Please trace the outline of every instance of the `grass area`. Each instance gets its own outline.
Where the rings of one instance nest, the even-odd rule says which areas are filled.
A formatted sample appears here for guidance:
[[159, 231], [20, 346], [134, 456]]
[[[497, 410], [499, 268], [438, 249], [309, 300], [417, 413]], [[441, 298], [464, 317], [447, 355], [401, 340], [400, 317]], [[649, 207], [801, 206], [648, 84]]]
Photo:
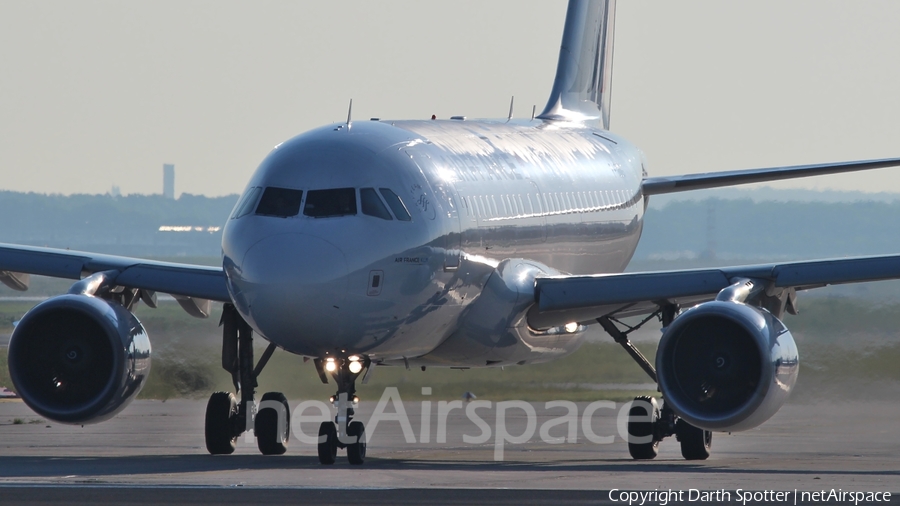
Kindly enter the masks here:
[[8, 356], [6, 347], [0, 347], [0, 386], [3, 386], [12, 390], [13, 389], [13, 385], [9, 375], [9, 372], [7, 364], [7, 356]]
[[[421, 387], [432, 387], [430, 399], [445, 400], [459, 399], [465, 391], [473, 392], [479, 399], [498, 400], [518, 399], [540, 401], [556, 399], [583, 400], [625, 400], [635, 397], [635, 392], [617, 390], [600, 391], [574, 386], [586, 383], [648, 383], [649, 379], [637, 365], [630, 361], [617, 344], [586, 344], [577, 353], [547, 364], [461, 370], [431, 367], [422, 372], [418, 367], [407, 370], [402, 367], [376, 366], [367, 385], [358, 383], [357, 388], [361, 398], [371, 400], [379, 399], [385, 387], [392, 386], [397, 387], [402, 397], [411, 400], [422, 399]], [[334, 384], [323, 385], [319, 379], [312, 362], [305, 363], [298, 357], [279, 351], [273, 357], [259, 379], [260, 391], [282, 391], [290, 398], [304, 398], [323, 399], [334, 393]], [[647, 348], [644, 352], [652, 359], [654, 351]], [[571, 388], [563, 387], [571, 383]]]
[[[475, 393], [479, 399], [498, 400], [520, 399], [534, 401], [561, 399], [588, 401], [601, 399], [622, 401], [647, 392], [614, 390], [602, 391], [586, 388], [584, 384], [649, 383], [643, 372], [614, 342], [587, 343], [575, 354], [547, 364], [463, 370], [436, 368], [406, 370], [401, 367], [375, 367], [368, 385], [358, 385], [359, 396], [367, 400], [377, 400], [387, 386], [397, 387], [405, 400], [422, 399], [421, 387], [432, 387], [432, 400], [458, 400], [466, 390]], [[857, 395], [880, 385], [900, 385], [900, 338], [900, 304], [878, 306], [841, 298], [807, 299], [800, 316], [786, 319], [799, 345], [801, 358], [801, 373], [794, 399], [837, 395]], [[231, 377], [220, 366], [220, 331], [218, 324], [221, 306], [216, 307], [210, 318], [203, 320], [187, 316], [175, 302], [165, 302], [156, 310], [139, 305], [136, 312], [150, 334], [153, 345], [152, 373], [140, 397], [145, 398], [205, 397], [214, 390], [232, 390]], [[291, 399], [325, 399], [334, 392], [334, 384], [322, 385], [311, 362], [304, 362], [301, 357], [279, 350], [274, 355], [259, 379], [258, 392], [282, 391]], [[0, 326], [19, 318], [33, 302], [0, 302]], [[0, 346], [0, 386], [12, 387], [6, 364], [6, 349]], [[643, 353], [652, 361], [655, 356], [655, 343], [639, 343]], [[263, 339], [257, 339], [257, 358], [267, 344]]]

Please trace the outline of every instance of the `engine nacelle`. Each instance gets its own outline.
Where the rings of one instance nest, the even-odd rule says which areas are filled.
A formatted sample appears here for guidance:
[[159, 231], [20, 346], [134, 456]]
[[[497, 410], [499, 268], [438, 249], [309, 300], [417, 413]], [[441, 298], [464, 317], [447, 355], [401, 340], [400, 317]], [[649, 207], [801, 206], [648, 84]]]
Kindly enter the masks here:
[[684, 312], [666, 330], [660, 342], [656, 360], [659, 385], [667, 403], [681, 417], [693, 425], [707, 430], [738, 431], [754, 428], [769, 419], [784, 404], [796, 381], [799, 367], [798, 351], [791, 334], [781, 321], [769, 312], [740, 302], [714, 301], [701, 304]]
[[150, 371], [150, 343], [144, 328], [132, 313], [119, 304], [87, 295], [62, 295], [40, 303], [25, 315], [16, 327], [10, 339], [8, 357], [10, 375], [17, 392], [29, 407], [42, 416], [60, 423], [77, 424], [95, 423], [111, 418], [127, 406], [142, 388]]

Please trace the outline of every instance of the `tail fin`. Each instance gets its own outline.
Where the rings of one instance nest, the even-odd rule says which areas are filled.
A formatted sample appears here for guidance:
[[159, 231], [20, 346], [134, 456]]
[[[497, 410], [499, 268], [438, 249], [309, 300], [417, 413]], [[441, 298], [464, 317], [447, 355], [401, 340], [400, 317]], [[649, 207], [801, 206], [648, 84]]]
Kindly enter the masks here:
[[604, 129], [609, 128], [614, 32], [615, 0], [569, 0], [556, 77], [548, 103], [544, 110], [538, 117], [542, 119], [575, 121], [598, 120]]

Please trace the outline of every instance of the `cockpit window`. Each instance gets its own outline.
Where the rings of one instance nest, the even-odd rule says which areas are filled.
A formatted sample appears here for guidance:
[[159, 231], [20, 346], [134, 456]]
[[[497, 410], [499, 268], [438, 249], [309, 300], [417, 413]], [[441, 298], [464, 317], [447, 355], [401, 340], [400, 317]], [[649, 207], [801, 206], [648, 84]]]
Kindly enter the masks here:
[[398, 220], [405, 221], [411, 221], [411, 217], [406, 207], [398, 195], [391, 190], [386, 188], [379, 188], [380, 192]]
[[303, 191], [298, 190], [274, 187], [266, 188], [256, 209], [256, 215], [263, 215], [281, 217], [289, 217], [299, 214]]
[[263, 188], [257, 187], [253, 187], [248, 189], [236, 205], [232, 215], [232, 219], [237, 219], [250, 213], [256, 207], [256, 203]]
[[340, 189], [318, 190], [312, 190], [308, 191], [303, 213], [307, 216], [314, 217], [331, 217], [357, 214], [356, 191], [354, 188], [342, 188]]
[[386, 220], [393, 220], [387, 209], [373, 188], [362, 188], [360, 191], [360, 196], [362, 213], [366, 215], [372, 216]]

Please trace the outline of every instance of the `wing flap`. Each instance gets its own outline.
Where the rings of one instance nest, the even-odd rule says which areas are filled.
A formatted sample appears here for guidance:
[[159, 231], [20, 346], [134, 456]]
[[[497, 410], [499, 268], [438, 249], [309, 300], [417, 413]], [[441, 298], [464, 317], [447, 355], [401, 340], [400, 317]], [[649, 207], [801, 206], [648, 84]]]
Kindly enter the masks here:
[[535, 305], [529, 310], [528, 321], [531, 328], [544, 329], [572, 322], [584, 322], [608, 315], [629, 316], [650, 313], [663, 304], [678, 304], [686, 306], [714, 299], [721, 290], [731, 285], [734, 278], [751, 278], [765, 283], [772, 288], [794, 288], [800, 290], [835, 284], [900, 279], [900, 255], [838, 259], [674, 271], [581, 276], [558, 276], [535, 279]]
[[154, 261], [117, 256], [96, 254], [65, 250], [4, 244], [0, 244], [0, 271], [6, 271], [78, 280], [95, 272], [108, 271], [117, 271], [116, 284], [133, 288], [221, 302], [230, 302], [225, 273], [221, 267], [213, 267]]

